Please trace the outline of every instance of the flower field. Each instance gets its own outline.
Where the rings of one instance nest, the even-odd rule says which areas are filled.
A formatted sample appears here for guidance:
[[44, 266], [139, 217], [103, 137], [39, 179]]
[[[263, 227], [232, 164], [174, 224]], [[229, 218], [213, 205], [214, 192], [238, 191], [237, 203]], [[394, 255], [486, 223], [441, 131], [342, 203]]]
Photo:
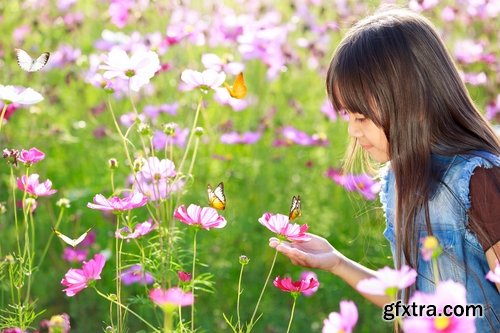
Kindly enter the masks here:
[[[382, 311], [338, 278], [324, 271], [311, 272], [292, 264], [269, 245], [270, 236], [289, 241], [307, 241], [307, 231], [323, 236], [346, 256], [376, 270], [392, 264], [390, 248], [382, 233], [386, 225], [377, 195], [379, 188], [377, 179], [357, 169], [346, 175], [341, 169], [348, 138], [346, 121], [327, 102], [324, 81], [332, 53], [350, 25], [379, 8], [380, 2], [303, 0], [277, 1], [252, 0], [212, 1], [107, 0], [101, 1], [56, 0], [17, 0], [0, 2], [0, 147], [3, 153], [0, 174], [0, 332], [14, 332], [337, 332], [335, 321], [345, 320], [344, 332], [390, 332], [394, 323], [382, 320]], [[396, 2], [426, 16], [437, 26], [457, 64], [475, 102], [494, 125], [500, 120], [500, 70], [499, 1], [435, 1]]]

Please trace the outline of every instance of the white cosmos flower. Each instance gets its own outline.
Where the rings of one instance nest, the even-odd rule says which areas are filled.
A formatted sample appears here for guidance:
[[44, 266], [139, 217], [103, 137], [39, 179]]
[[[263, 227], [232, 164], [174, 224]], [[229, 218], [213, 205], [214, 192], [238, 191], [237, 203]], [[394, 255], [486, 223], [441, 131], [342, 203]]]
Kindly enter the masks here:
[[187, 90], [192, 90], [196, 88], [201, 88], [206, 90], [210, 89], [214, 89], [222, 85], [226, 77], [225, 73], [220, 73], [212, 69], [208, 69], [202, 72], [194, 71], [196, 70], [186, 69], [181, 73], [181, 79], [184, 83]]
[[0, 100], [4, 101], [5, 104], [9, 104], [13, 103], [25, 105], [29, 105], [37, 103], [43, 100], [43, 96], [31, 88], [26, 88], [22, 87], [18, 88], [11, 85], [6, 86], [0, 85]]
[[113, 48], [108, 54], [107, 59], [104, 65], [99, 66], [99, 69], [105, 70], [102, 76], [106, 79], [112, 79], [117, 77], [129, 80], [130, 89], [136, 92], [143, 86], [147, 84], [157, 71], [161, 68], [159, 58], [157, 53], [153, 51], [137, 50], [130, 56], [123, 50], [119, 48]]

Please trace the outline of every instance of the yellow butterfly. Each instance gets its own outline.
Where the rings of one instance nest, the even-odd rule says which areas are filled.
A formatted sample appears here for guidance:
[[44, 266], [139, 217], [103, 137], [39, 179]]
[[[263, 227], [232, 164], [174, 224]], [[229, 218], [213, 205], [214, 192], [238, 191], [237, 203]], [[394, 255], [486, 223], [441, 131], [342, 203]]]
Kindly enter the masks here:
[[241, 99], [245, 97], [247, 93], [247, 87], [244, 80], [243, 74], [242, 72], [237, 75], [237, 76], [232, 86], [230, 86], [226, 83], [224, 83], [224, 85], [231, 97], [238, 99]]
[[209, 183], [207, 187], [208, 199], [209, 205], [214, 208], [220, 210], [224, 210], [226, 205], [226, 200], [224, 192], [224, 187], [223, 182], [220, 182], [216, 188], [212, 189], [211, 185]]
[[289, 220], [291, 221], [301, 216], [301, 203], [300, 196], [293, 196], [290, 208], [289, 216]]
[[91, 228], [90, 228], [76, 239], [73, 239], [52, 228], [52, 229], [56, 235], [57, 236], [62, 239], [65, 243], [73, 247], [75, 247], [83, 241], [86, 237]]

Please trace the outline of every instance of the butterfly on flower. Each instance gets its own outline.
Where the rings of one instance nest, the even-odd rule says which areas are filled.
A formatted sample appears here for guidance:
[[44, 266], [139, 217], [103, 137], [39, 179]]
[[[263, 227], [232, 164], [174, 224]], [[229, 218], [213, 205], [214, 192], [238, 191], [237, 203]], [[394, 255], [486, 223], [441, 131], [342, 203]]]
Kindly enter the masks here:
[[46, 65], [48, 61], [50, 56], [50, 52], [45, 52], [41, 54], [38, 58], [34, 59], [25, 51], [21, 49], [15, 49], [16, 54], [17, 62], [21, 69], [28, 72], [33, 72], [37, 71], [41, 69]]
[[290, 208], [289, 215], [289, 220], [291, 221], [301, 216], [301, 203], [300, 196], [293, 196]]
[[56, 230], [54, 229], [56, 228], [52, 228], [53, 232], [67, 244], [73, 247], [75, 247], [83, 241], [86, 237], [91, 228], [90, 228], [76, 239], [73, 239], [67, 236]]
[[208, 200], [210, 206], [216, 209], [220, 210], [224, 210], [226, 205], [226, 200], [224, 192], [224, 187], [223, 182], [220, 182], [214, 190], [209, 183], [207, 186]]
[[245, 97], [247, 93], [247, 87], [244, 80], [243, 74], [242, 72], [237, 75], [237, 76], [232, 86], [230, 86], [226, 83], [224, 83], [224, 85], [231, 97], [238, 99], [241, 99]]

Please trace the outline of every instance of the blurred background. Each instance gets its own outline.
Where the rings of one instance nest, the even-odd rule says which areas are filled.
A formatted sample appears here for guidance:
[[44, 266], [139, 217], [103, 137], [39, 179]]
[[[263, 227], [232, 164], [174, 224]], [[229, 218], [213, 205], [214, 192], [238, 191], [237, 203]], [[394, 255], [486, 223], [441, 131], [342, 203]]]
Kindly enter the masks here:
[[[200, 94], [182, 90], [180, 75], [185, 68], [202, 71], [210, 67], [226, 73], [229, 84], [240, 70], [244, 72], [249, 94], [242, 100], [231, 98], [223, 88], [204, 95], [204, 105], [199, 123], [205, 130], [193, 170], [193, 176], [178, 204], [206, 205], [206, 185], [224, 182], [228, 208], [222, 213], [229, 223], [225, 228], [198, 233], [198, 273], [212, 273], [213, 293], [203, 292], [196, 299], [196, 315], [199, 332], [231, 332], [222, 315], [235, 316], [240, 254], [251, 258], [243, 277], [242, 318], [250, 318], [274, 255], [267, 241], [272, 235], [257, 220], [266, 212], [287, 214], [292, 196], [301, 195], [303, 216], [296, 223], [308, 223], [310, 231], [325, 237], [345, 255], [373, 269], [392, 264], [389, 246], [383, 237], [384, 221], [374, 185], [369, 192], [350, 191], [329, 176], [340, 167], [348, 139], [345, 121], [332, 110], [326, 99], [324, 80], [332, 53], [347, 29], [360, 18], [373, 12], [382, 4], [393, 4], [421, 12], [436, 25], [457, 63], [473, 99], [487, 118], [495, 124], [500, 114], [499, 1], [360, 1], [338, 0], [252, 1], [57, 0], [0, 1], [0, 84], [33, 88], [44, 96], [44, 101], [29, 107], [15, 105], [8, 107], [0, 138], [0, 148], [26, 149], [36, 147], [46, 153], [46, 159], [35, 167], [41, 178], [50, 179], [58, 192], [50, 198], [39, 198], [36, 214], [37, 251], [42, 251], [57, 219], [56, 201], [64, 197], [72, 201], [60, 227], [67, 235], [79, 235], [91, 227], [97, 236], [86, 259], [101, 251], [111, 251], [114, 247], [112, 218], [86, 207], [96, 193], [111, 194], [108, 160], [115, 157], [121, 165], [115, 172], [116, 186], [127, 187], [129, 172], [123, 148], [106, 105], [107, 95], [99, 68], [112, 48], [117, 47], [131, 53], [138, 49], [152, 50], [158, 53], [162, 69], [139, 92], [130, 94], [126, 84], [114, 83], [111, 103], [124, 129], [134, 121], [131, 99], [156, 140], [161, 140], [163, 123], [177, 123], [174, 162], [179, 160]], [[45, 263], [37, 273], [33, 291], [37, 309], [46, 309], [41, 318], [64, 312], [71, 316], [72, 332], [102, 332], [107, 325], [109, 305], [89, 289], [72, 298], [65, 297], [60, 282], [67, 269], [82, 265], [63, 258], [64, 244], [56, 239], [51, 243]], [[320, 284], [318, 293], [298, 300], [292, 332], [320, 332], [328, 313], [339, 310], [339, 301], [348, 299], [356, 302], [360, 314], [356, 332], [379, 332], [391, 330], [392, 325], [381, 320], [381, 310], [366, 301], [342, 281], [327, 273], [316, 270]], [[254, 332], [285, 332], [293, 299], [270, 284], [259, 307], [263, 314]], [[8, 164], [0, 160], [0, 201], [7, 209], [0, 217], [0, 259], [4, 260], [14, 249], [13, 200], [9, 187], [10, 172]], [[140, 299], [150, 287], [132, 284], [123, 290], [134, 310], [153, 322], [161, 317]], [[48, 63], [41, 71], [30, 73], [21, 70], [16, 61], [14, 48], [25, 49], [33, 58], [46, 51], [51, 53]], [[272, 277], [288, 275], [297, 280], [304, 269], [294, 266], [284, 256], [278, 256]], [[98, 284], [101, 290], [113, 292], [112, 259], [107, 265]], [[0, 274], [0, 308], [7, 308], [10, 290], [5, 275]], [[129, 316], [128, 332], [146, 332], [140, 322]], [[186, 231], [185, 252], [189, 254], [193, 234]]]

